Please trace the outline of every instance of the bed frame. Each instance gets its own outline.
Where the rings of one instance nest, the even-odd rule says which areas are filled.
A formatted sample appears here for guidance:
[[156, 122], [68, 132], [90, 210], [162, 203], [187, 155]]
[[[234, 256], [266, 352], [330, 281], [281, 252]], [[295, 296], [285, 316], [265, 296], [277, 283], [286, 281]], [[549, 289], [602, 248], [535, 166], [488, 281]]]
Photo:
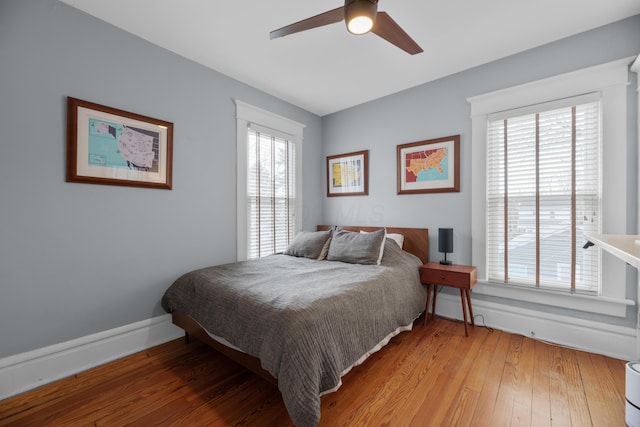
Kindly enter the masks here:
[[[262, 368], [259, 359], [250, 355], [226, 346], [212, 338], [197, 322], [188, 315], [183, 312], [175, 311], [172, 314], [172, 322], [179, 327], [185, 330], [185, 342], [189, 342], [190, 336], [194, 337], [218, 351], [232, 360], [257, 374], [271, 383], [277, 385], [277, 379], [273, 377], [270, 373]], [[405, 238], [403, 246], [404, 250], [415, 255], [425, 263], [428, 262], [428, 229], [424, 228], [409, 228], [387, 227], [387, 232], [403, 234]], [[338, 226], [338, 228], [350, 231], [375, 231], [382, 227], [358, 226]], [[323, 225], [318, 225], [316, 230], [321, 231], [332, 229], [335, 226]]]

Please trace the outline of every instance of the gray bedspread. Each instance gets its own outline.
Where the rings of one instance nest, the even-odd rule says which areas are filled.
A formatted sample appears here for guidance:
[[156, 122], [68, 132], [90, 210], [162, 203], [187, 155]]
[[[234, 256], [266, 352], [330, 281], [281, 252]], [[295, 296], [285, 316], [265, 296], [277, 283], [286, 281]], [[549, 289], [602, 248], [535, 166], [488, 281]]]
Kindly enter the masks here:
[[168, 313], [177, 310], [187, 313], [212, 334], [223, 338], [236, 347], [260, 359], [263, 368], [277, 378], [279, 388], [291, 419], [297, 427], [315, 426], [320, 421], [320, 394], [339, 386], [341, 374], [379, 344], [384, 338], [399, 332], [399, 327], [410, 325], [425, 308], [426, 292], [419, 279], [418, 267], [422, 264], [418, 258], [400, 249], [396, 243], [387, 238], [382, 265], [361, 265], [330, 261], [319, 261], [284, 255], [274, 255], [260, 259], [200, 269], [181, 276], [166, 292], [161, 304]]

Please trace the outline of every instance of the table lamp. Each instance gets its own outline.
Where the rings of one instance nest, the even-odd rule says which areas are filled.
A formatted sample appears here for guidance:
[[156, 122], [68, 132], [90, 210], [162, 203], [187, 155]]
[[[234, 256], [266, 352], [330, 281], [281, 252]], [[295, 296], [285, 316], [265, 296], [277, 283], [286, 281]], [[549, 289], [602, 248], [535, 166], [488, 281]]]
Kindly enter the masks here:
[[452, 262], [447, 260], [447, 253], [453, 253], [453, 228], [439, 228], [438, 239], [438, 248], [439, 252], [444, 253], [444, 260], [440, 260], [440, 264], [448, 265]]

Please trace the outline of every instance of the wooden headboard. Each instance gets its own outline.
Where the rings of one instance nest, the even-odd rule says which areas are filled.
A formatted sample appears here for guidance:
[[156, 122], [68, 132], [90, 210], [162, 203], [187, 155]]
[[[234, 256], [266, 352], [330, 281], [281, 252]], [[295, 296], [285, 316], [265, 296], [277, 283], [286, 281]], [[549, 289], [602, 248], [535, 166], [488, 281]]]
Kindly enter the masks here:
[[[401, 234], [405, 237], [403, 247], [404, 250], [415, 255], [425, 263], [428, 262], [429, 247], [428, 244], [428, 228], [410, 228], [386, 227], [387, 233], [396, 233]], [[379, 230], [382, 226], [337, 226], [337, 228], [349, 231], [372, 231]], [[334, 226], [328, 225], [318, 225], [316, 230], [321, 231], [328, 230], [334, 228]]]

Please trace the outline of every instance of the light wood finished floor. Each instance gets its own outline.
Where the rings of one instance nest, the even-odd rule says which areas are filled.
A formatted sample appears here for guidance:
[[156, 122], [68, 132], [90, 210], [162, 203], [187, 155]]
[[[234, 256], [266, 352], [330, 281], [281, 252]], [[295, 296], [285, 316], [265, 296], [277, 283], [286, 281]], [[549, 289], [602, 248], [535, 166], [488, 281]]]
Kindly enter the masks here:
[[[516, 335], [475, 327], [465, 339], [462, 323], [438, 318], [425, 328], [418, 318], [415, 328], [394, 338], [389, 344], [343, 378], [343, 385], [337, 392], [323, 396], [321, 426], [592, 426], [624, 426], [624, 361], [554, 346]], [[277, 388], [194, 340], [188, 346], [180, 339], [0, 402], [0, 426], [124, 426], [292, 426]]]

